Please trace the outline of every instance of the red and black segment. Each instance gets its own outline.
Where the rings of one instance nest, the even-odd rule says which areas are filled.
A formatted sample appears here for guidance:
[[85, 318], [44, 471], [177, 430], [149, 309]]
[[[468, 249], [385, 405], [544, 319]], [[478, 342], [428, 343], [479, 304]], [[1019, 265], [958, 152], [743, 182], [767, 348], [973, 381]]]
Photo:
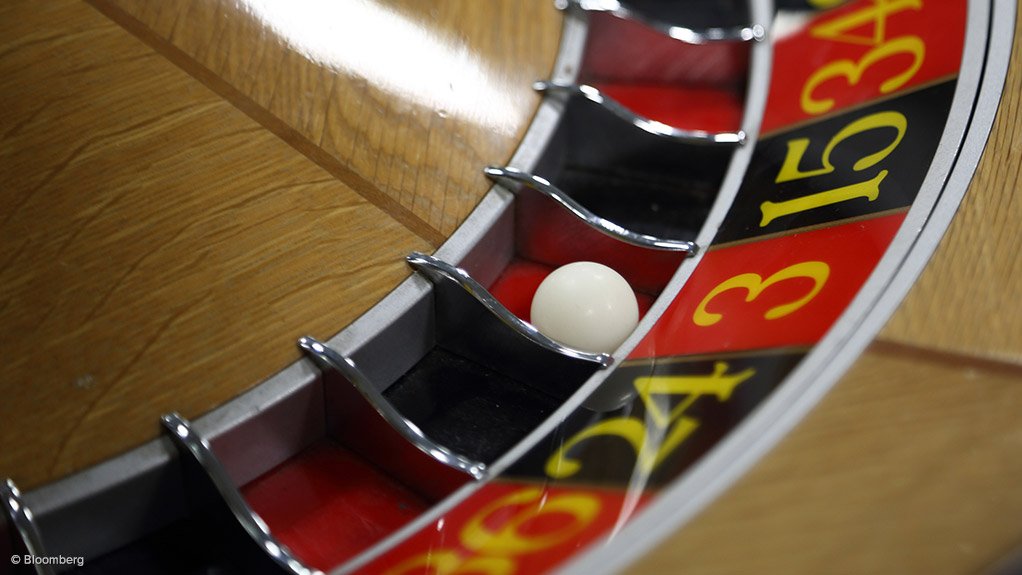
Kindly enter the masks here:
[[[618, 529], [718, 444], [780, 387], [846, 311], [883, 257], [919, 195], [952, 111], [965, 35], [966, 0], [783, 0], [773, 33], [774, 59], [761, 132], [732, 206], [710, 246], [652, 327], [588, 398], [574, 396], [599, 367], [551, 355], [513, 333], [460, 287], [438, 283], [352, 355], [389, 406], [436, 443], [487, 465], [499, 461], [569, 400], [578, 406], [500, 474], [478, 483], [468, 476], [429, 476], [404, 463], [371, 412], [356, 413], [347, 377], [328, 371], [317, 377], [317, 434], [292, 452], [232, 486], [282, 543], [308, 566], [326, 571], [341, 566], [422, 515], [466, 484], [476, 489], [407, 538], [359, 565], [358, 572], [400, 574], [431, 572], [527, 573], [548, 570]], [[588, 33], [576, 81], [595, 88], [640, 119], [689, 130], [736, 131], [741, 128], [754, 42], [686, 43], [672, 36], [671, 27], [735, 29], [750, 23], [749, 3], [739, 0], [623, 1], [634, 17], [599, 11], [587, 13]], [[595, 214], [633, 231], [676, 240], [696, 239], [715, 201], [737, 147], [694, 142], [655, 133], [579, 92], [560, 101], [564, 111], [531, 170]], [[522, 190], [486, 238], [485, 288], [513, 314], [527, 322], [535, 288], [556, 267], [583, 259], [613, 267], [630, 282], [645, 314], [686, 258], [684, 253], [650, 250], [604, 235], [543, 195]], [[224, 519], [198, 506], [173, 525], [89, 566], [84, 572], [142, 572], [164, 562], [175, 572], [257, 572], [238, 557], [251, 543], [236, 540], [238, 529], [217, 529]], [[197, 564], [174, 551], [197, 534], [205, 539]]]
[[436, 501], [427, 494], [416, 493], [386, 473], [331, 439], [322, 439], [291, 459], [242, 487], [241, 492], [253, 510], [270, 526], [275, 537], [308, 565], [326, 571], [348, 560], [427, 510]]
[[605, 533], [649, 501], [646, 495], [627, 494], [619, 489], [565, 486], [499, 479], [484, 485], [461, 504], [410, 537], [383, 556], [358, 569], [356, 573], [396, 575], [457, 572], [476, 573], [535, 573], [542, 572], [602, 537]]
[[763, 138], [758, 144], [733, 207], [714, 241], [716, 245], [888, 212], [910, 206], [918, 193], [930, 166], [944, 129], [944, 122], [935, 119], [948, 117], [956, 85], [955, 80], [948, 80], [807, 124]]
[[[583, 225], [558, 208], [545, 211], [520, 210], [518, 221], [526, 224], [539, 219], [550, 223], [552, 227], [536, 228], [550, 231], [539, 233], [519, 233], [518, 251], [489, 289], [492, 295], [516, 316], [526, 321], [531, 321], [531, 304], [537, 288], [555, 268], [574, 262], [584, 260], [606, 265], [621, 274], [635, 290], [640, 316], [644, 315], [686, 255], [677, 252], [657, 251], [626, 245], [610, 237], [587, 230], [571, 231], [574, 227]], [[550, 201], [536, 196], [535, 201]]]
[[793, 32], [781, 31], [775, 47], [775, 68], [761, 130], [767, 135], [759, 141], [733, 209], [713, 243], [718, 244], [883, 212], [911, 205], [930, 166], [951, 107], [964, 39], [965, 2], [878, 2], [862, 0], [819, 14]]
[[748, 26], [751, 17], [748, 2], [743, 0], [701, 0], [692, 2], [627, 2], [626, 8], [637, 13], [642, 20], [621, 18], [609, 13], [594, 12], [588, 16], [589, 31], [578, 82], [594, 87], [638, 116], [679, 129], [712, 132], [735, 132], [740, 129], [747, 82], [750, 45], [742, 42], [708, 42], [697, 44], [680, 41], [663, 32], [671, 26], [683, 26], [686, 30], [733, 29]]
[[843, 312], [871, 273], [903, 221], [905, 215], [901, 212], [754, 242], [726, 246], [709, 252], [662, 316], [631, 353], [630, 358], [646, 358], [654, 365], [659, 357], [693, 354], [814, 345]]
[[707, 452], [776, 388], [804, 356], [804, 351], [796, 348], [788, 351], [775, 350], [737, 354], [716, 354], [688, 357], [660, 357], [656, 362], [628, 361], [609, 376], [603, 387], [631, 399], [615, 410], [598, 412], [580, 408], [507, 471], [505, 476], [534, 481], [554, 481], [558, 484], [593, 485], [629, 490], [637, 488], [654, 490], [670, 482]]
[[[688, 3], [630, 2], [625, 7], [629, 15], [595, 10], [586, 14], [588, 31], [575, 86], [596, 87], [602, 95], [570, 90], [562, 114], [531, 173], [549, 182], [592, 213], [630, 231], [670, 240], [689, 241], [696, 237], [713, 204], [735, 149], [731, 146], [719, 146], [671, 136], [649, 128], [649, 121], [688, 131], [739, 131], [749, 70], [749, 42], [686, 43], [670, 37], [664, 30], [679, 22], [696, 29], [740, 27], [749, 24], [748, 2], [739, 0]], [[523, 188], [515, 199], [514, 256], [489, 289], [512, 313], [528, 322], [531, 299], [541, 281], [557, 267], [581, 260], [603, 264], [619, 272], [635, 290], [640, 310], [644, 314], [686, 256], [683, 252], [659, 251], [628, 244], [600, 232], [547, 197]], [[624, 107], [625, 113], [605, 103], [607, 97]]]
[[[954, 77], [962, 63], [967, 1], [901, 0], [892, 1], [856, 0], [815, 15], [807, 21], [787, 29], [775, 29], [774, 64], [761, 130], [765, 135], [808, 121]], [[942, 122], [945, 116], [933, 116]]]
[[[696, 462], [771, 394], [845, 311], [890, 245], [928, 172], [950, 112], [964, 40], [965, 2], [861, 1], [828, 4], [832, 9], [784, 14], [799, 25], [777, 31], [774, 70], [760, 140], [735, 201], [713, 244], [659, 321], [595, 394], [619, 400], [614, 408], [577, 410], [477, 496], [494, 487], [543, 485], [546, 492], [585, 494], [594, 490], [619, 494], [616, 526], [641, 507], [658, 488], [671, 482]], [[663, 88], [654, 84], [653, 91], [619, 89], [611, 79], [628, 53], [626, 47], [595, 49], [591, 42], [582, 78], [649, 116], [665, 117], [656, 99], [643, 97]], [[400, 569], [425, 567], [421, 553], [466, 536], [459, 526], [436, 533], [426, 529], [392, 552], [389, 564]], [[482, 567], [512, 558], [457, 544], [448, 559], [452, 568]], [[580, 535], [575, 541], [559, 543], [561, 555], [529, 566], [546, 569], [576, 552], [578, 543], [598, 540]], [[471, 498], [443, 518], [458, 526], [461, 512], [490, 508]], [[594, 29], [622, 25], [609, 14], [590, 19]], [[571, 186], [573, 174], [564, 168], [553, 171]], [[499, 564], [515, 571], [522, 556], [514, 556], [514, 562]], [[819, 2], [798, 3], [797, 9], [821, 7]], [[506, 508], [512, 515], [519, 502], [508, 500]], [[721, 64], [738, 61], [734, 56], [716, 61]], [[648, 46], [666, 45], [662, 37]]]

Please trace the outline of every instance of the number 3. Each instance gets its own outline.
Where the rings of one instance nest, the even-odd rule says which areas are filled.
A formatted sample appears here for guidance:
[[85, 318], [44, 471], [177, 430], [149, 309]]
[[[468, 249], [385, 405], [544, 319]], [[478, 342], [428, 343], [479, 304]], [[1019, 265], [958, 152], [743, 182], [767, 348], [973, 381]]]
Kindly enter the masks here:
[[804, 306], [818, 294], [829, 277], [829, 267], [826, 263], [818, 261], [808, 261], [799, 263], [783, 269], [764, 280], [756, 273], [747, 273], [732, 277], [717, 285], [700, 303], [693, 315], [693, 323], [705, 327], [718, 323], [723, 318], [722, 314], [708, 312], [706, 308], [711, 301], [721, 293], [734, 289], [745, 289], [747, 293], [745, 301], [750, 302], [756, 299], [761, 293], [774, 284], [787, 280], [801, 277], [810, 278], [814, 283], [813, 288], [804, 296], [792, 302], [773, 307], [764, 314], [764, 318], [770, 320], [786, 316]]

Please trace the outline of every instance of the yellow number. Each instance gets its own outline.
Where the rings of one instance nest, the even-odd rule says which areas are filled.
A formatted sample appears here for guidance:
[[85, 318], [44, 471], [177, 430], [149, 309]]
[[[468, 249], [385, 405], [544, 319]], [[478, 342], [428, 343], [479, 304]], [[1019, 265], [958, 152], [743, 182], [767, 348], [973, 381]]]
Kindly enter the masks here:
[[510, 559], [502, 557], [473, 557], [465, 558], [455, 550], [447, 549], [431, 549], [430, 551], [416, 556], [400, 564], [385, 572], [386, 575], [407, 575], [414, 574], [419, 575], [430, 571], [435, 575], [454, 575], [460, 573], [464, 574], [509, 575], [515, 572], [517, 566]]
[[912, 64], [902, 72], [885, 80], [880, 86], [880, 93], [885, 94], [890, 93], [907, 83], [921, 67], [925, 54], [925, 45], [918, 36], [903, 36], [889, 41], [874, 48], [868, 52], [858, 61], [847, 59], [834, 61], [820, 68], [810, 76], [803, 87], [800, 102], [804, 113], [816, 115], [827, 112], [834, 107], [835, 101], [831, 97], [820, 100], [814, 99], [814, 93], [819, 85], [836, 78], [845, 78], [849, 87], [857, 85], [865, 71], [878, 62], [899, 54], [910, 54], [913, 58]]
[[821, 192], [790, 200], [780, 202], [764, 201], [760, 206], [763, 216], [760, 223], [760, 227], [764, 227], [770, 224], [776, 218], [858, 198], [865, 198], [869, 201], [875, 200], [879, 195], [879, 188], [880, 184], [888, 174], [888, 170], [883, 170], [870, 180]]
[[545, 469], [547, 475], [552, 478], [559, 479], [569, 477], [577, 473], [581, 468], [581, 462], [568, 456], [568, 452], [577, 445], [593, 437], [606, 436], [616, 436], [628, 442], [638, 455], [640, 467], [645, 465], [646, 426], [640, 421], [629, 417], [618, 417], [605, 420], [584, 429], [575, 435], [561, 446], [548, 460]]
[[[859, 158], [852, 166], [852, 171], [861, 171], [874, 166], [886, 158], [901, 142], [907, 130], [907, 120], [903, 114], [892, 110], [871, 114], [848, 124], [829, 141], [822, 154], [820, 168], [800, 168], [811, 141], [807, 138], [797, 138], [787, 142], [787, 153], [774, 182], [779, 183], [827, 174], [836, 171], [831, 156], [835, 148], [850, 137], [876, 129], [889, 128], [895, 131], [891, 142], [878, 151]], [[760, 207], [762, 214], [760, 227], [765, 227], [777, 218], [858, 198], [865, 198], [871, 202], [879, 197], [879, 186], [889, 173], [884, 169], [869, 180], [780, 202], [764, 201]]]
[[884, 148], [872, 154], [860, 158], [853, 166], [853, 171], [860, 171], [876, 165], [890, 154], [901, 142], [907, 129], [907, 121], [903, 114], [893, 111], [885, 111], [868, 115], [847, 125], [831, 139], [822, 154], [822, 168], [803, 171], [799, 169], [811, 140], [807, 138], [793, 139], [787, 143], [788, 150], [782, 165], [775, 180], [775, 184], [834, 172], [835, 168], [831, 161], [831, 154], [838, 145], [850, 137], [875, 129], [892, 128], [897, 132], [895, 138]]
[[723, 315], [709, 312], [705, 309], [713, 299], [722, 293], [734, 289], [743, 289], [747, 291], [745, 302], [752, 302], [765, 290], [776, 283], [796, 278], [808, 278], [814, 281], [813, 288], [804, 296], [792, 302], [770, 308], [764, 315], [767, 320], [777, 319], [792, 313], [811, 301], [819, 292], [829, 277], [829, 267], [826, 263], [818, 261], [808, 261], [799, 263], [783, 269], [764, 280], [756, 273], [747, 273], [732, 277], [719, 284], [700, 302], [693, 316], [693, 322], [700, 326], [712, 326], [721, 320]]
[[[599, 499], [580, 493], [570, 493], [547, 497], [542, 488], [525, 488], [510, 494], [486, 506], [467, 523], [461, 533], [461, 542], [468, 548], [480, 554], [500, 556], [517, 555], [533, 552], [558, 545], [573, 538], [593, 521], [600, 509]], [[525, 535], [520, 532], [521, 526], [532, 519], [550, 513], [564, 514], [571, 518], [570, 524], [556, 531]], [[501, 508], [528, 505], [498, 529], [494, 529], [486, 525], [487, 518]]]
[[[600, 510], [600, 501], [592, 496], [580, 493], [568, 493], [548, 497], [543, 489], [530, 487], [513, 492], [487, 505], [470, 519], [460, 532], [460, 541], [469, 551], [479, 554], [467, 556], [450, 548], [434, 549], [404, 561], [385, 573], [391, 575], [431, 572], [435, 575], [475, 574], [498, 575], [509, 575], [516, 572], [515, 556], [552, 547], [573, 539], [594, 520]], [[522, 534], [520, 527], [533, 519], [549, 513], [562, 514], [571, 518], [570, 524], [556, 531], [545, 530], [540, 534]], [[487, 519], [497, 511], [518, 506], [526, 506], [496, 530], [487, 524]]]
[[808, 4], [814, 8], [821, 9], [828, 9], [839, 5], [846, 0], [809, 0]]
[[[875, 0], [871, 5], [854, 12], [822, 22], [811, 29], [811, 35], [815, 37], [858, 44], [875, 45], [882, 43], [885, 39], [886, 33], [886, 20], [889, 15], [908, 9], [920, 10], [922, 6], [922, 0]], [[873, 23], [873, 35], [868, 37], [849, 33], [870, 23]], [[828, 7], [838, 4], [833, 0], [817, 0], [809, 2], [815, 7]]]
[[[699, 421], [684, 415], [684, 411], [703, 395], [715, 395], [721, 401], [728, 399], [736, 386], [754, 375], [756, 370], [749, 368], [737, 374], [727, 375], [727, 362], [716, 362], [713, 373], [708, 375], [664, 376], [639, 377], [635, 381], [635, 386], [647, 407], [648, 416], [654, 425], [650, 430], [643, 421], [630, 417], [618, 417], [602, 421], [579, 432], [566, 442], [548, 459], [545, 469], [548, 476], [554, 478], [570, 477], [581, 469], [581, 462], [568, 456], [568, 452], [577, 445], [593, 437], [606, 436], [616, 436], [626, 441], [636, 452], [636, 466], [642, 473], [649, 474], [699, 427]], [[658, 395], [689, 395], [667, 415], [652, 397]]]
[[[740, 383], [749, 378], [754, 372], [751, 368], [734, 375], [726, 375], [728, 364], [719, 361], [714, 364], [714, 371], [711, 375], [651, 376], [639, 377], [635, 379], [634, 384], [650, 415], [657, 425], [665, 427], [678, 418], [692, 401], [702, 395], [715, 395], [720, 402], [728, 400], [735, 387]], [[668, 414], [661, 409], [654, 396], [684, 395], [689, 394], [688, 400], [679, 404]]]

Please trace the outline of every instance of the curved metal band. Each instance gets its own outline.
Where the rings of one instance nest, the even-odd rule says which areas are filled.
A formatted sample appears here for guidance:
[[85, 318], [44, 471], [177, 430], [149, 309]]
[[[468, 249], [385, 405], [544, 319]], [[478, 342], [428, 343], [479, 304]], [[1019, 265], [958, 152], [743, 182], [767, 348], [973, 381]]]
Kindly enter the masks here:
[[502, 322], [523, 337], [548, 350], [561, 355], [597, 364], [604, 368], [613, 365], [613, 358], [610, 354], [586, 352], [567, 347], [539, 332], [535, 327], [519, 318], [512, 313], [490, 294], [488, 290], [475, 280], [465, 271], [439, 259], [418, 252], [414, 252], [405, 258], [411, 266], [433, 279], [448, 279], [456, 283]]
[[311, 357], [321, 368], [335, 370], [347, 379], [356, 389], [369, 405], [391, 428], [417, 449], [435, 461], [477, 479], [484, 478], [487, 467], [485, 463], [476, 461], [456, 453], [432, 440], [416, 425], [401, 415], [380, 393], [353, 361], [312, 337], [306, 336], [298, 340], [299, 347]]
[[[28, 554], [38, 558], [47, 556], [41, 537], [31, 510], [25, 503], [18, 488], [10, 478], [0, 482], [0, 503], [6, 516], [16, 530]], [[50, 575], [56, 572], [47, 564], [34, 564], [35, 572], [39, 575]], [[5, 556], [3, 560], [8, 560]]]
[[298, 575], [322, 575], [321, 571], [307, 567], [284, 546], [274, 538], [265, 522], [249, 507], [210, 448], [208, 442], [192, 429], [191, 423], [176, 413], [161, 415], [161, 423], [182, 456], [188, 457], [204, 471], [207, 478], [219, 494], [224, 504], [251, 539], [283, 572]]
[[527, 173], [512, 167], [501, 167], [489, 166], [483, 170], [486, 175], [496, 180], [524, 185], [554, 200], [560, 205], [598, 231], [628, 244], [651, 249], [686, 253], [689, 257], [698, 253], [698, 247], [694, 242], [678, 240], [664, 239], [631, 231], [615, 223], [600, 217], [591, 212], [544, 178]]
[[606, 12], [623, 19], [639, 22], [668, 36], [684, 43], [697, 45], [715, 42], [738, 42], [761, 41], [767, 36], [763, 25], [755, 24], [747, 26], [695, 29], [675, 25], [646, 17], [617, 0], [556, 0], [555, 4], [558, 9], [576, 8], [588, 12]]
[[700, 144], [743, 145], [746, 141], [747, 137], [744, 131], [728, 132], [715, 132], [682, 129], [640, 116], [591, 85], [583, 84], [568, 84], [550, 81], [537, 81], [532, 85], [535, 90], [542, 93], [558, 93], [581, 96], [609, 111], [620, 118], [651, 134], [691, 143]]

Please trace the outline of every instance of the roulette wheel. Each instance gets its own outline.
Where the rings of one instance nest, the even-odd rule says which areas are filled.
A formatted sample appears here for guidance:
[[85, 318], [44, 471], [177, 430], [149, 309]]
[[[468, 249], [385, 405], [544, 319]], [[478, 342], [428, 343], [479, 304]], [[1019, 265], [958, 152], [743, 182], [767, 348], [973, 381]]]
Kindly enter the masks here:
[[[615, 571], [663, 572], [978, 571], [991, 568], [1019, 542], [1016, 448], [1020, 345], [1017, 292], [1018, 93], [1015, 5], [997, 0], [754, 1], [501, 3], [188, 1], [160, 4], [122, 0], [18, 2], [3, 6], [3, 242], [0, 474], [12, 478], [3, 486], [3, 569], [21, 571], [216, 573], [482, 573]], [[615, 268], [635, 290], [641, 320], [625, 341], [606, 352], [575, 349], [534, 330], [528, 302], [551, 269], [584, 259]]]

